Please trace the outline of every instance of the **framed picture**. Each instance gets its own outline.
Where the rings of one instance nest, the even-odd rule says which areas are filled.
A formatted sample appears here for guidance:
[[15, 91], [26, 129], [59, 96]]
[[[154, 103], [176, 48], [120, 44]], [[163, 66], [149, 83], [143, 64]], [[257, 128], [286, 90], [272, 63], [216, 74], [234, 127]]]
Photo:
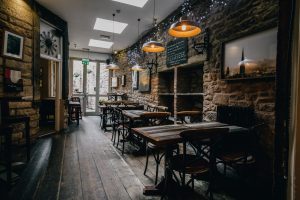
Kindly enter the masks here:
[[8, 31], [5, 31], [4, 34], [3, 54], [4, 56], [11, 57], [18, 59], [22, 59], [23, 57], [23, 51], [24, 37]]
[[4, 91], [7, 92], [19, 92], [23, 91], [23, 81], [21, 75], [21, 71], [17, 70], [15, 70], [8, 68], [4, 68]]
[[222, 63], [221, 78], [227, 80], [250, 79], [271, 77], [275, 77], [276, 67], [277, 41], [277, 28], [270, 29], [240, 38], [236, 39], [223, 43], [222, 48], [223, 48], [222, 57]]
[[113, 88], [117, 88], [118, 86], [118, 78], [116, 77], [112, 77], [111, 80], [111, 87]]
[[125, 86], [126, 84], [126, 75], [122, 75], [121, 80], [121, 86]]
[[132, 87], [135, 91], [136, 90], [139, 88], [139, 80], [138, 82], [139, 78], [139, 72], [137, 71], [132, 71]]
[[150, 92], [151, 82], [151, 74], [149, 69], [146, 69], [146, 70], [139, 72], [139, 91], [142, 92]]

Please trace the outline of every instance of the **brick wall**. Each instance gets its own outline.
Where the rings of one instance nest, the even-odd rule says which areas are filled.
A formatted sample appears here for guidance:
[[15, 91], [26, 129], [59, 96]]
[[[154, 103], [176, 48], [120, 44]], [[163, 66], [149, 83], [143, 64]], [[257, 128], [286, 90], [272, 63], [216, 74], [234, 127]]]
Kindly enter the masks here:
[[[0, 97], [20, 97], [33, 96], [32, 72], [33, 44], [33, 19], [34, 15], [32, 10], [26, 2], [22, 0], [0, 0], [0, 43], [3, 48], [3, 38], [4, 30], [8, 30], [13, 32], [24, 37], [24, 52], [22, 60], [16, 60], [12, 58], [7, 57], [3, 57], [3, 50], [1, 47], [0, 62]], [[11, 115], [26, 115], [30, 116], [30, 133], [33, 139], [36, 135], [39, 129], [39, 125], [38, 121], [39, 117], [39, 109], [33, 107], [32, 102], [11, 102], [9, 105]], [[24, 87], [23, 88], [23, 92], [9, 93], [3, 91], [3, 67], [9, 67], [9, 68], [21, 70]], [[22, 131], [25, 125], [17, 124], [14, 127], [14, 131], [13, 138], [16, 143], [24, 143], [24, 135]]]
[[[260, 80], [227, 82], [220, 79], [221, 65], [221, 42], [231, 39], [246, 35], [256, 31], [276, 26], [278, 21], [278, 0], [265, 0], [267, 1], [254, 0], [250, 1], [246, 0], [233, 0], [225, 7], [216, 5], [212, 7], [208, 6], [207, 1], [202, 1], [193, 7], [195, 14], [200, 16], [204, 13], [207, 13], [201, 24], [201, 28], [208, 28], [210, 31], [210, 46], [211, 48], [209, 61], [204, 62], [203, 71], [203, 85], [199, 85], [204, 94], [203, 99], [203, 116], [205, 120], [216, 120], [216, 109], [218, 105], [227, 105], [250, 106], [254, 108], [257, 118], [262, 122], [266, 123], [264, 130], [259, 136], [259, 147], [258, 151], [261, 152], [259, 160], [260, 175], [267, 178], [263, 181], [272, 181], [274, 149], [275, 105], [275, 83], [274, 79], [267, 80], [263, 79]], [[136, 100], [141, 99], [145, 101], [151, 101], [158, 103], [158, 87], [159, 82], [157, 74], [152, 74], [152, 89], [150, 94], [143, 94], [136, 91], [131, 92], [131, 85], [130, 66], [126, 57], [126, 50], [123, 50], [117, 57], [122, 68], [116, 75], [120, 77], [123, 73], [127, 75], [127, 87], [118, 87], [117, 91], [127, 92], [132, 97]], [[192, 39], [189, 39], [189, 63], [192, 60], [201, 60], [200, 55], [197, 55], [194, 49], [192, 49]], [[166, 64], [165, 53], [158, 54], [159, 68], [164, 69]], [[166, 39], [168, 43], [172, 38], [168, 36], [166, 32], [160, 32], [159, 36]], [[145, 54], [143, 60], [149, 59], [150, 54]], [[269, 189], [271, 190], [271, 184], [268, 184]], [[164, 101], [169, 101], [165, 98]], [[201, 37], [195, 39], [197, 40]]]

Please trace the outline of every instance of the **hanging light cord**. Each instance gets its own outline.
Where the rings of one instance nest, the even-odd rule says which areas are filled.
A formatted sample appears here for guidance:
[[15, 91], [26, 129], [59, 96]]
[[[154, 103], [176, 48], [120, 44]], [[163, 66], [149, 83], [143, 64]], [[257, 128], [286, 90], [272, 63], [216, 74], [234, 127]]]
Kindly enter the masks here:
[[156, 21], [155, 18], [155, 16], [156, 12], [155, 14], [156, 8], [155, 10], [156, 6], [156, 1], [154, 0], [154, 4], [153, 13], [153, 18], [154, 26]]
[[138, 20], [138, 38], [139, 40], [140, 30], [140, 17]]
[[112, 48], [112, 52], [113, 54], [114, 46], [114, 26], [115, 18], [115, 14], [113, 14], [113, 39], [112, 37], [113, 41]]

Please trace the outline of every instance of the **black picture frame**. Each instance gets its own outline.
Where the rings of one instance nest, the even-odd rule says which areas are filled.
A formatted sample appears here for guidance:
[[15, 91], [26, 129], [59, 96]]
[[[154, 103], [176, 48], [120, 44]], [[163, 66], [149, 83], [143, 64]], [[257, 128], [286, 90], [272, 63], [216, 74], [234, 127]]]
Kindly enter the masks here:
[[[220, 79], [227, 81], [247, 80], [266, 79], [274, 79], [276, 71], [277, 39], [277, 27], [271, 27], [259, 30], [248, 33], [235, 38], [230, 39], [221, 43], [221, 51], [222, 49], [221, 58], [221, 70]], [[271, 48], [276, 51], [272, 52], [273, 59], [265, 58], [259, 58], [264, 60], [249, 59], [247, 57], [247, 49], [249, 54], [249, 50], [256, 58], [259, 53], [258, 52], [262, 50], [261, 55], [267, 53], [263, 51], [268, 47], [262, 46], [255, 48], [252, 46], [259, 45], [268, 44], [268, 40], [271, 46], [271, 41], [275, 42]], [[235, 47], [238, 54], [234, 54], [233, 51], [231, 52], [232, 58], [240, 56], [240, 61], [236, 62], [236, 66], [231, 66], [227, 64], [233, 61], [228, 62], [227, 58], [229, 57], [227, 53], [228, 49]], [[238, 44], [249, 44], [250, 48], [242, 46], [238, 46]], [[268, 34], [273, 37], [267, 37]], [[268, 38], [265, 40], [261, 39], [263, 38]], [[256, 53], [253, 49], [257, 50]], [[255, 37], [257, 39], [255, 42]], [[239, 73], [236, 71], [239, 70]]]
[[139, 88], [139, 72], [137, 71], [132, 71], [132, 89], [134, 90], [138, 90]]
[[3, 36], [3, 56], [13, 58], [18, 60], [22, 60], [23, 58], [24, 41], [24, 37], [16, 33], [11, 31], [5, 30]]
[[151, 90], [151, 71], [149, 68], [144, 70], [140, 72], [139, 73], [139, 91], [142, 92], [150, 92]]

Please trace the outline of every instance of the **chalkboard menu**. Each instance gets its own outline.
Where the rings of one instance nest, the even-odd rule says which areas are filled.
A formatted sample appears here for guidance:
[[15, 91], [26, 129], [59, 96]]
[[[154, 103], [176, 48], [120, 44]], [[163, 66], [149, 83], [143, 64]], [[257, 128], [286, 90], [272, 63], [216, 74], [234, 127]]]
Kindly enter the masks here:
[[167, 52], [166, 65], [169, 67], [181, 64], [187, 63], [188, 57], [187, 52], [188, 54], [188, 40], [186, 39], [177, 39], [173, 41], [172, 41], [167, 44]]

